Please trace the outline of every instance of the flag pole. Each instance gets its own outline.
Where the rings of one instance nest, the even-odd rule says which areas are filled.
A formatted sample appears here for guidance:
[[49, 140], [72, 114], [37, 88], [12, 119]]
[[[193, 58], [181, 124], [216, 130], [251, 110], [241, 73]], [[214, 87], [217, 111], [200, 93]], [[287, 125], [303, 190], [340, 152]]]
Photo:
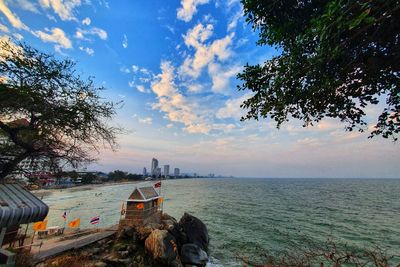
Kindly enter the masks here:
[[[161, 178], [161, 177], [160, 178], [160, 187], [159, 194], [161, 198], [162, 185]], [[161, 215], [163, 212], [163, 201], [161, 204]]]

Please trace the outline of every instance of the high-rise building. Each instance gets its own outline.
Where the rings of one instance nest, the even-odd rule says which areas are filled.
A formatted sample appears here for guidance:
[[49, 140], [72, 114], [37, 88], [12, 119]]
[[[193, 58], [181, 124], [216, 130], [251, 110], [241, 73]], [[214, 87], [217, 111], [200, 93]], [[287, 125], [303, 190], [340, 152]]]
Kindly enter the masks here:
[[158, 177], [162, 176], [161, 175], [161, 168], [159, 167], [157, 168], [156, 168], [155, 172], [155, 176]]
[[175, 168], [174, 171], [174, 176], [177, 177], [180, 175], [180, 169], [179, 168]]
[[152, 159], [151, 168], [151, 175], [156, 175], [156, 170], [158, 167], [158, 160], [155, 158]]
[[147, 170], [145, 166], [143, 169], [143, 176], [146, 176], [147, 174]]
[[170, 166], [168, 165], [164, 165], [164, 173], [163, 173], [165, 177], [169, 176], [169, 172]]

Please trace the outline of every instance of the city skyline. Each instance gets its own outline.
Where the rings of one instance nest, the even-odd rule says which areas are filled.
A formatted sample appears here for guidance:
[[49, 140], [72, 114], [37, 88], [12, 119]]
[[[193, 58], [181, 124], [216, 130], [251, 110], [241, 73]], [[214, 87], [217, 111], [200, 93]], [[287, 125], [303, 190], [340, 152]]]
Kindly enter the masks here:
[[239, 106], [250, 94], [235, 89], [240, 82], [235, 77], [247, 62], [251, 64], [261, 63], [280, 52], [276, 48], [256, 46], [258, 36], [245, 21], [240, 1], [189, 1], [185, 0], [136, 2], [132, 1], [71, 1], [68, 5], [60, 1], [12, 1], [0, 0], [0, 33], [3, 38], [9, 37], [16, 41], [20, 40], [45, 52], [53, 53], [60, 58], [69, 57], [77, 63], [77, 72], [84, 77], [93, 76], [96, 84], [107, 88], [101, 95], [105, 99], [123, 103], [112, 124], [126, 129], [126, 133], [118, 137], [119, 149], [115, 151], [101, 151], [98, 163], [86, 167], [107, 172], [117, 169], [142, 174], [142, 169], [154, 155], [171, 166], [181, 166], [181, 171], [201, 174], [216, 173], [226, 176], [249, 177], [339, 177], [392, 178], [399, 177], [397, 160], [400, 156], [398, 145], [380, 137], [368, 139], [369, 134], [378, 115], [384, 109], [382, 104], [368, 107], [366, 118], [369, 123], [365, 133], [343, 131], [345, 125], [338, 120], [325, 119], [313, 127], [304, 128], [300, 122], [292, 120], [277, 130], [271, 120], [241, 122], [240, 117], [246, 113]]

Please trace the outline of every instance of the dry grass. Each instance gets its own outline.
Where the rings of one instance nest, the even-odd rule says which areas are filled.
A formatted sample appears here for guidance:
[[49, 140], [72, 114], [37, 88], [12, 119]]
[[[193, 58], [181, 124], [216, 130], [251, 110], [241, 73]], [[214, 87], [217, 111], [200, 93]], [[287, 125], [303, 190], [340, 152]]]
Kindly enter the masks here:
[[46, 261], [45, 266], [52, 267], [86, 267], [93, 266], [93, 264], [89, 257], [81, 254], [79, 253], [68, 253], [50, 260]]

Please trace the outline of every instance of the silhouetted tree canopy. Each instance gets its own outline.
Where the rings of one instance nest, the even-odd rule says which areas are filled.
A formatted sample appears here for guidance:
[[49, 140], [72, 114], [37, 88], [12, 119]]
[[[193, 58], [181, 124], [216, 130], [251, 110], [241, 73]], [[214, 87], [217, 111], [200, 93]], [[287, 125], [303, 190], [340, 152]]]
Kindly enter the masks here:
[[263, 64], [253, 65], [246, 65], [244, 71], [237, 76], [244, 82], [238, 89], [252, 91], [252, 96], [241, 105], [249, 111], [242, 119], [274, 118], [278, 128], [292, 117], [304, 121], [304, 126], [311, 125], [325, 117], [337, 118], [344, 122], [348, 131], [356, 129], [364, 131], [367, 125], [365, 120], [366, 106], [378, 104], [380, 98], [385, 99], [386, 103], [369, 137], [380, 135], [386, 138], [391, 137], [396, 141], [400, 128], [400, 1], [390, 0], [363, 1], [351, 0], [333, 0], [287, 1], [242, 0], [247, 21], [259, 34], [259, 46], [268, 45], [276, 47], [281, 53]]
[[75, 63], [69, 59], [59, 60], [53, 56], [39, 51], [25, 44], [16, 45], [3, 39], [0, 43], [0, 133], [8, 142], [0, 142], [0, 180], [17, 169], [20, 162], [25, 159], [45, 158], [49, 162], [68, 163], [74, 167], [94, 160], [95, 152], [104, 147], [115, 148], [116, 144], [116, 134], [121, 130], [106, 124], [115, 113], [116, 103], [103, 101], [99, 95], [99, 91], [105, 88], [95, 87], [91, 78], [83, 79], [74, 71]]

